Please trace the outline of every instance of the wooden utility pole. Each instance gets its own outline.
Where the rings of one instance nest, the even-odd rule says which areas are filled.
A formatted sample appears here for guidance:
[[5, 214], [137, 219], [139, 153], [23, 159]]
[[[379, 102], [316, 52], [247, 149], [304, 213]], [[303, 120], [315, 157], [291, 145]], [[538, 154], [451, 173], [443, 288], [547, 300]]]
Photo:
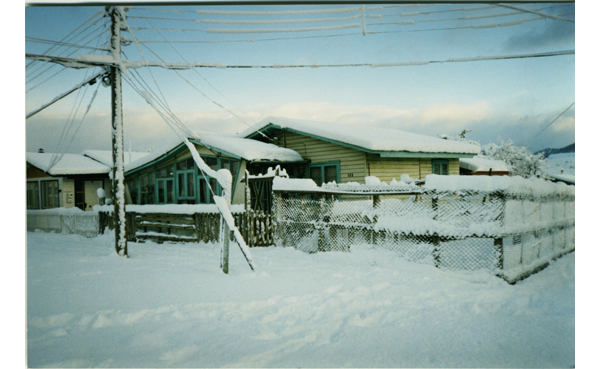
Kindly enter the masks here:
[[125, 205], [124, 156], [123, 133], [122, 97], [121, 78], [121, 72], [119, 66], [121, 58], [121, 13], [117, 7], [107, 7], [107, 11], [111, 19], [111, 51], [115, 60], [115, 65], [109, 66], [109, 72], [111, 84], [111, 106], [112, 128], [112, 155], [113, 161], [112, 178], [113, 200], [114, 207], [113, 218], [115, 233], [115, 248], [117, 253], [122, 256], [127, 256], [127, 247]]

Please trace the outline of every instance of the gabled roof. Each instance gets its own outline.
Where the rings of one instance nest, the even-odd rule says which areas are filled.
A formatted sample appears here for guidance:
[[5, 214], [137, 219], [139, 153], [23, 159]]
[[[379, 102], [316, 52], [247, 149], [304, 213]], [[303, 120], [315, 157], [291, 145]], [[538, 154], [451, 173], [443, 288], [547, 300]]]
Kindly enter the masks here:
[[471, 157], [479, 153], [481, 149], [477, 146], [457, 141], [453, 141], [392, 129], [360, 126], [337, 123], [319, 122], [278, 117], [269, 117], [240, 133], [237, 137], [252, 138], [258, 138], [261, 132], [266, 133], [274, 129], [283, 129], [370, 153], [379, 154], [383, 157], [415, 157], [430, 154], [436, 154], [436, 156], [459, 157]]
[[37, 168], [53, 176], [68, 175], [102, 174], [107, 174], [111, 171], [111, 167], [95, 160], [80, 154], [64, 154], [60, 160], [48, 170], [48, 168], [51, 162], [56, 155], [51, 153], [26, 153], [26, 161]]
[[[112, 155], [112, 151], [104, 150], [86, 150], [81, 154], [93, 159], [106, 165], [112, 167], [113, 165]], [[134, 152], [124, 151], [124, 163], [127, 164], [134, 161], [138, 160], [144, 157], [150, 153], [146, 152]]]
[[[204, 136], [200, 140], [194, 139], [189, 140], [196, 144], [202, 145], [212, 150], [235, 158], [244, 159], [248, 161], [267, 161], [290, 162], [298, 162], [303, 160], [301, 156], [293, 150], [280, 147], [273, 144], [265, 143], [254, 140], [230, 136]], [[182, 150], [186, 149], [184, 143], [179, 139], [174, 139], [167, 142], [160, 148], [142, 158], [125, 165], [125, 172], [129, 172], [140, 168], [148, 164], [174, 153], [178, 153]]]

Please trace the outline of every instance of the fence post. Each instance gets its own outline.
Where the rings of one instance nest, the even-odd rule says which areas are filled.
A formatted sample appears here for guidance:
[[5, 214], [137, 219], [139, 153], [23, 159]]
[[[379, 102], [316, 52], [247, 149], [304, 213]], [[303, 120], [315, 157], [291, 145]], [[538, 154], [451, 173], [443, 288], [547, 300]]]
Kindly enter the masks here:
[[440, 238], [439, 236], [436, 232], [432, 237], [432, 242], [434, 246], [433, 251], [434, 266], [437, 268], [440, 268], [441, 261], [440, 258]]
[[504, 268], [504, 258], [503, 239], [501, 238], [495, 238], [494, 241], [494, 246], [497, 259], [496, 260], [496, 266], [498, 270], [503, 270]]
[[[378, 217], [376, 211], [375, 214], [373, 218], [373, 224], [371, 229], [371, 233], [372, 237], [371, 238], [374, 245], [376, 245], [378, 241], [377, 233], [375, 230], [375, 226], [377, 222]], [[380, 195], [373, 195], [373, 209], [376, 210], [380, 207], [381, 200]]]

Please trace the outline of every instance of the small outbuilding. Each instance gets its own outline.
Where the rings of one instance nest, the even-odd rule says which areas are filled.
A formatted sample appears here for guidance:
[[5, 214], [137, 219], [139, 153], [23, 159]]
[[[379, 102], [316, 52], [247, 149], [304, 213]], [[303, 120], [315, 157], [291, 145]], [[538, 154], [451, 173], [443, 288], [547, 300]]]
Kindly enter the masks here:
[[510, 169], [508, 164], [502, 161], [478, 157], [471, 158], [461, 158], [459, 161], [461, 175], [475, 175], [500, 176], [509, 175], [509, 171]]

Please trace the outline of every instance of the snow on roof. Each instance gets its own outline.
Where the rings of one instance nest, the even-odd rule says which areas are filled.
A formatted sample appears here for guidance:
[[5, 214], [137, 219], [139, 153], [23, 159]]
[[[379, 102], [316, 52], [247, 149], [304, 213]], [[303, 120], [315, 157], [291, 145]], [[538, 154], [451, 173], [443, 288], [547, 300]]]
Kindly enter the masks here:
[[52, 159], [55, 154], [49, 153], [26, 153], [26, 161], [39, 169], [52, 175], [72, 175], [95, 174], [106, 174], [111, 171], [111, 167], [80, 154], [64, 154], [60, 160], [48, 171], [48, 168]]
[[375, 127], [368, 127], [337, 123], [321, 122], [275, 117], [268, 117], [255, 125], [238, 134], [238, 137], [247, 137], [271, 124], [284, 128], [288, 128], [308, 134], [374, 151], [398, 151], [444, 153], [456, 153], [477, 154], [481, 151], [478, 146], [456, 141], [444, 140], [439, 138], [417, 134], [399, 130]]
[[235, 137], [215, 136], [206, 136], [201, 138], [201, 142], [206, 145], [235, 155], [250, 161], [274, 161], [291, 162], [303, 160], [300, 154], [293, 150], [281, 147], [271, 144], [249, 139]]
[[[112, 151], [104, 150], [85, 150], [82, 155], [89, 157], [106, 165], [112, 167], [113, 163], [112, 156]], [[150, 153], [146, 152], [132, 152], [124, 151], [124, 163], [127, 164], [134, 161], [144, 157]]]
[[[301, 161], [302, 157], [298, 153], [293, 150], [279, 147], [275, 145], [261, 142], [254, 140], [230, 136], [205, 136], [200, 139], [201, 143], [217, 151], [222, 151], [242, 158], [249, 161], [271, 161], [292, 162]], [[184, 143], [179, 138], [175, 138], [166, 142], [162, 147], [147, 155], [130, 163], [125, 165], [125, 172], [130, 171], [140, 167], [157, 159]]]
[[508, 172], [509, 170], [507, 163], [498, 160], [488, 159], [480, 157], [474, 157], [472, 158], [460, 158], [459, 161], [460, 168], [463, 168], [475, 172], [479, 172], [483, 171], [488, 172], [490, 169], [494, 172]]

